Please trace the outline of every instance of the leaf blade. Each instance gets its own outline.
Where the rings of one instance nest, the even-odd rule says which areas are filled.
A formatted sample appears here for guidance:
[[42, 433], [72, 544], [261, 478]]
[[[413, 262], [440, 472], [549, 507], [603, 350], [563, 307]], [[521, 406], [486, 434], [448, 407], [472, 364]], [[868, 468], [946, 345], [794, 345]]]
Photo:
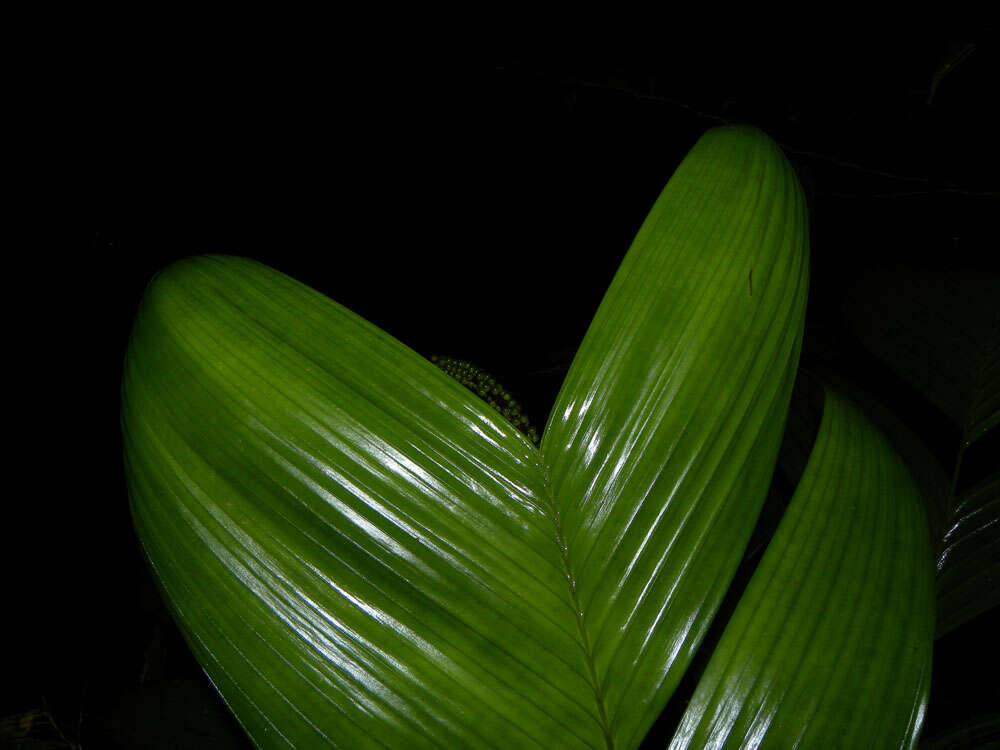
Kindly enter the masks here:
[[867, 271], [860, 276], [846, 301], [848, 319], [866, 347], [950, 417], [961, 430], [963, 447], [971, 444], [1000, 422], [1000, 311], [995, 300], [1000, 299], [1000, 277], [995, 272], [937, 267], [909, 267]]
[[945, 534], [943, 542], [944, 546], [938, 561], [938, 620], [936, 624], [936, 636], [941, 637], [973, 617], [1000, 603], [1000, 472], [996, 472], [962, 494], [957, 500], [952, 526]]
[[[134, 523], [162, 587], [196, 655], [257, 745], [343, 744], [347, 746], [633, 746], [652, 720], [686, 664], [664, 650], [693, 649], [699, 637], [685, 611], [663, 626], [648, 622], [649, 606], [630, 622], [648, 621], [623, 644], [611, 628], [587, 630], [575, 584], [594, 582], [586, 607], [614, 608], [618, 586], [598, 580], [600, 551], [579, 571], [570, 563], [581, 541], [574, 487], [552, 482], [545, 456], [491, 410], [404, 346], [321, 295], [265, 267], [240, 259], [213, 257], [187, 260], [163, 273], [146, 295], [133, 334], [123, 380], [123, 431]], [[807, 274], [804, 204], [794, 174], [774, 144], [757, 131], [729, 128], [711, 132], [671, 180], [649, 222], [653, 236], [640, 232], [621, 277], [644, 265], [660, 283], [680, 269], [679, 315], [652, 307], [644, 312], [639, 334], [656, 354], [630, 362], [614, 396], [637, 427], [628, 381], [660, 380], [659, 392], [645, 406], [674, 408], [674, 437], [690, 441], [675, 456], [670, 481], [683, 480], [705, 441], [722, 433], [685, 493], [696, 500], [714, 480], [710, 494], [736, 496], [736, 544], [724, 544], [708, 599], [720, 599], [758, 512], [774, 462], [801, 341]], [[652, 534], [683, 525], [683, 514], [662, 520], [658, 495], [641, 516], [628, 509], [607, 525], [611, 536]], [[627, 582], [640, 601], [667, 576], [695, 568], [688, 552], [670, 565], [646, 558]], [[663, 381], [663, 366], [671, 357], [692, 372], [736, 373], [719, 393], [705, 390], [694, 377]], [[704, 397], [705, 407], [686, 411], [664, 395], [663, 384]], [[687, 594], [702, 633], [717, 605]], [[690, 419], [732, 413], [730, 421], [687, 432]], [[647, 476], [663, 473], [663, 454], [631, 466]], [[709, 503], [693, 545], [704, 539], [720, 507]], [[665, 324], [687, 321], [668, 344], [656, 343]], [[615, 677], [626, 671], [641, 672], [619, 690]], [[607, 686], [615, 686], [615, 715], [607, 714]], [[686, 581], [692, 591], [713, 575], [705, 572]], [[588, 379], [585, 357], [575, 372], [579, 383]], [[604, 306], [631, 295], [626, 284]], [[695, 212], [681, 200], [692, 195], [700, 201]], [[603, 420], [605, 437], [621, 425]]]
[[263, 747], [316, 743], [352, 746], [492, 746], [506, 738], [516, 744], [595, 745], [602, 738], [593, 711], [550, 521], [540, 509], [543, 493], [535, 449], [509, 425], [428, 362], [333, 303], [263, 266], [235, 259], [205, 258], [169, 269], [148, 293], [134, 333], [123, 388], [123, 422], [136, 530], [194, 651], [256, 744]]
[[762, 504], [773, 469], [800, 350], [808, 274], [808, 245], [804, 198], [793, 171], [776, 145], [760, 132], [747, 128], [716, 128], [705, 135], [680, 166], [650, 212], [606, 294], [566, 378], [543, 437], [542, 448], [551, 463], [551, 485], [563, 522], [598, 679], [614, 737], [624, 746], [636, 745], [674, 690], [733, 575]]
[[670, 747], [732, 746], [817, 747], [841, 746], [912, 747], [918, 738], [928, 695], [933, 637], [933, 554], [919, 493], [901, 459], [858, 407], [829, 388], [821, 428], [803, 478], [781, 523], [716, 649]]

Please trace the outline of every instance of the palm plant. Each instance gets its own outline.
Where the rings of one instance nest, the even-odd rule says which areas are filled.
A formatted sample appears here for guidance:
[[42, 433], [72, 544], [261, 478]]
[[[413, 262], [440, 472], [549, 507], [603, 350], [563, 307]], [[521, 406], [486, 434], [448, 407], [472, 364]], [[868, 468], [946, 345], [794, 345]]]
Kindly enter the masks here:
[[[199, 661], [254, 743], [261, 747], [637, 747], [693, 664], [758, 525], [783, 436], [798, 441], [801, 479], [754, 573], [717, 640], [675, 731], [670, 747], [912, 747], [919, 736], [928, 697], [935, 616], [935, 561], [943, 528], [950, 528], [948, 566], [991, 559], [980, 541], [996, 502], [996, 482], [959, 502], [954, 488], [928, 492], [912, 461], [917, 452], [828, 376], [817, 388], [822, 417], [813, 441], [786, 419], [798, 370], [808, 284], [808, 232], [805, 201], [795, 173], [776, 145], [754, 128], [724, 127], [706, 132], [663, 190], [615, 277], [563, 382], [538, 447], [498, 413], [425, 359], [333, 301], [272, 269], [242, 258], [209, 256], [179, 261], [153, 279], [136, 316], [122, 386], [122, 422], [133, 522], [165, 599]], [[981, 610], [991, 585], [959, 574], [955, 623]], [[976, 396], [968, 444], [997, 423], [998, 403]], [[985, 383], [996, 380], [996, 353], [985, 360]], [[966, 526], [945, 523], [956, 511]]]

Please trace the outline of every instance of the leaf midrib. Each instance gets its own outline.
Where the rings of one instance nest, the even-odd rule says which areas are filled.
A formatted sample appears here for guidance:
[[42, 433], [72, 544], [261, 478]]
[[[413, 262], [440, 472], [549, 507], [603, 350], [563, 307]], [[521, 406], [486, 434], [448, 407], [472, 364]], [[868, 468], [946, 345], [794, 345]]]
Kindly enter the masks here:
[[557, 544], [576, 623], [579, 635], [579, 641], [589, 681], [592, 688], [597, 711], [597, 719], [604, 738], [607, 750], [615, 750], [616, 747], [607, 714], [605, 699], [598, 676], [592, 648], [586, 626], [584, 612], [577, 594], [576, 578], [573, 573], [568, 545], [562, 532], [561, 515], [557, 507], [549, 476], [549, 465], [543, 452], [539, 463], [543, 477], [543, 486], [545, 505], [543, 509], [553, 525]]

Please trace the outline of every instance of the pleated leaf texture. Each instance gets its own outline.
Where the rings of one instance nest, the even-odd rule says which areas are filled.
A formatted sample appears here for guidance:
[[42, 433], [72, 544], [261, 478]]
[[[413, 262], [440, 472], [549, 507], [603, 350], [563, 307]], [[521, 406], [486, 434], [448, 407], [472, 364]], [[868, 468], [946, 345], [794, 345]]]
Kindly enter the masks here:
[[807, 467], [780, 524], [710, 659], [669, 748], [915, 748], [929, 695], [934, 623], [934, 556], [927, 518], [918, 489], [902, 460], [885, 437], [852, 401], [827, 387], [822, 421]]
[[1000, 423], [1000, 275], [991, 269], [954, 268], [941, 264], [922, 267], [919, 261], [910, 261], [905, 267], [863, 272], [849, 294], [845, 306], [850, 322], [867, 348], [950, 417], [962, 431], [962, 446], [970, 445]]
[[1000, 471], [996, 471], [957, 497], [951, 526], [944, 535], [941, 553], [938, 559], [936, 636], [940, 637], [963, 623], [1000, 603], [1000, 522]]
[[708, 131], [683, 161], [646, 219], [587, 332], [537, 449], [491, 408], [416, 353], [330, 299], [273, 269], [239, 257], [207, 256], [181, 260], [154, 277], [139, 307], [127, 354], [121, 395], [125, 462], [134, 526], [163, 593], [200, 664], [258, 747], [636, 747], [666, 703], [702, 637], [746, 547], [772, 473], [799, 356], [808, 282], [808, 242], [803, 196], [791, 167], [772, 140], [750, 128], [726, 127]]

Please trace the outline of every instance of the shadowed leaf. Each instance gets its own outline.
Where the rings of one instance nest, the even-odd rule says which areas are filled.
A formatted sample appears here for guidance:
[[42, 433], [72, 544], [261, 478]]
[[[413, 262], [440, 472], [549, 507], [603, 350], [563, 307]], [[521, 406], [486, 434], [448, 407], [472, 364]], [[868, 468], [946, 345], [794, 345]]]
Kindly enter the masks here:
[[857, 407], [829, 388], [820, 429], [807, 467], [779, 527], [729, 623], [673, 739], [670, 748], [735, 747], [913, 747], [921, 728], [929, 689], [933, 627], [933, 555], [926, 522], [917, 489], [900, 457]]
[[[937, 633], [939, 637], [1000, 600], [1000, 582], [997, 575], [1000, 551], [989, 535], [993, 526], [975, 527], [993, 511], [984, 508], [971, 516], [959, 506], [963, 501], [955, 496], [963, 451], [1000, 423], [1000, 276], [992, 272], [922, 268], [868, 273], [848, 297], [847, 311], [853, 325], [867, 347], [947, 414], [962, 431], [958, 462], [946, 490], [933, 459], [923, 458], [914, 438], [908, 440], [915, 449], [904, 452], [927, 497], [940, 499], [930, 503], [931, 518], [942, 548], [939, 563]], [[889, 435], [898, 437], [907, 432], [905, 428]]]
[[944, 536], [944, 545], [938, 563], [938, 620], [936, 626], [938, 638], [969, 619], [1000, 603], [1000, 472], [997, 472], [958, 497], [952, 526]]
[[969, 445], [1000, 421], [1000, 278], [996, 273], [948, 268], [898, 268], [864, 274], [847, 298], [847, 313], [854, 329], [869, 349], [949, 416], [961, 430], [963, 445]]
[[952, 497], [952, 478], [945, 472], [940, 463], [916, 434], [903, 423], [895, 414], [864, 388], [825, 368], [819, 368], [815, 374], [823, 381], [837, 388], [862, 408], [870, 420], [889, 440], [893, 447], [906, 464], [921, 493], [926, 509], [933, 542], [939, 553], [954, 504]]
[[246, 750], [249, 745], [245, 736], [233, 722], [223, 707], [217, 710], [211, 687], [204, 680], [176, 679], [148, 685], [123, 695], [106, 714], [98, 719], [101, 740], [122, 748], [141, 748], [145, 750], [200, 750], [205, 747], [220, 750]]

